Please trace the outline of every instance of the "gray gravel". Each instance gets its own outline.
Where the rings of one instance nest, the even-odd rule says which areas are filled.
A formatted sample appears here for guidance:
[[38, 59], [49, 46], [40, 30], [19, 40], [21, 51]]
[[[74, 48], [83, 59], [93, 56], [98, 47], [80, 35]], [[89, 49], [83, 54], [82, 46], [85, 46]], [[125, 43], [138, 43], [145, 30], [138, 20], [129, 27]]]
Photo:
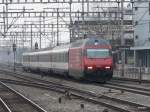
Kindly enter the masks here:
[[[60, 104], [58, 103], [58, 99], [59, 97], [63, 97], [63, 95], [57, 93], [44, 90], [32, 88], [19, 86], [13, 85], [11, 85], [12, 87], [21, 92], [28, 97], [32, 99], [37, 103], [43, 107], [49, 112], [83, 112], [83, 111], [80, 106], [80, 104], [84, 103], [85, 105], [85, 112], [101, 112], [106, 108], [101, 106], [92, 104], [87, 102], [82, 101], [78, 99], [69, 100], [65, 98], [63, 98], [62, 104]], [[44, 80], [53, 80], [63, 84], [70, 85], [74, 87], [86, 90], [99, 94], [103, 94], [118, 98], [122, 99], [127, 100], [141, 104], [148, 105], [149, 107], [150, 103], [150, 97], [136, 94], [131, 93], [127, 92], [122, 93], [118, 90], [112, 90], [110, 93], [108, 88], [105, 88], [90, 84], [91, 83], [81, 83], [74, 81], [69, 81], [62, 79], [55, 78], [53, 77], [48, 77], [46, 76], [42, 78]], [[23, 73], [29, 76], [33, 75], [31, 76], [38, 78], [40, 78], [41, 80], [41, 76], [39, 75], [34, 75], [26, 73]], [[4, 77], [10, 78], [6, 75], [0, 74], [0, 78], [6, 78]], [[16, 78], [9, 77], [11, 78], [12, 79], [16, 79]]]
[[[107, 108], [104, 107], [99, 105], [97, 105], [76, 99], [69, 100], [68, 98], [64, 97], [64, 95], [60, 94], [59, 94], [55, 92], [44, 90], [38, 89], [36, 88], [24, 87], [16, 85], [8, 84], [8, 85], [12, 87], [16, 90], [23, 94], [27, 97], [31, 99], [42, 107], [49, 112], [103, 112], [103, 110]], [[62, 99], [62, 103], [59, 103], [58, 100], [61, 96]], [[84, 104], [85, 109], [82, 109], [80, 105], [83, 104]], [[113, 112], [112, 109], [111, 112]]]

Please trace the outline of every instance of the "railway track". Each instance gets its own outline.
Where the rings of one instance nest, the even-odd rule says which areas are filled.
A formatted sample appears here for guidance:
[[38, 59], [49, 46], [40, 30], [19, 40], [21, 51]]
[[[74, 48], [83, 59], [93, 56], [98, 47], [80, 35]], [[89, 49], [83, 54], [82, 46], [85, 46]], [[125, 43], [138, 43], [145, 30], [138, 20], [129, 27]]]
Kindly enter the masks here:
[[48, 112], [46, 111], [36, 104], [29, 99], [13, 89], [9, 87], [5, 84], [2, 82], [0, 82], [0, 110], [1, 110], [0, 112]]
[[75, 97], [83, 99], [87, 101], [89, 101], [93, 103], [98, 104], [105, 106], [114, 110], [116, 110], [120, 112], [139, 112], [137, 111], [144, 112], [148, 112], [150, 109], [150, 107], [145, 106], [140, 104], [133, 103], [131, 102], [118, 99], [107, 96], [101, 94], [100, 96], [100, 94], [98, 95], [92, 92], [80, 90], [75, 88], [70, 87], [69, 89], [67, 86], [67, 88], [60, 86], [62, 87], [60, 87], [53, 85], [48, 85], [36, 83], [27, 82], [23, 81], [17, 81], [5, 79], [0, 79], [2, 81], [6, 83], [9, 83], [21, 85], [32, 87], [35, 87], [43, 89], [50, 90], [61, 93], [66, 94], [66, 92], [70, 94], [69, 95], [68, 97], [74, 96]]
[[[135, 79], [127, 78], [113, 77], [113, 79], [111, 80], [116, 81], [120, 81], [124, 82], [125, 80], [125, 82], [134, 83], [132, 82], [137, 83], [146, 83], [150, 84], [150, 80], [142, 79], [143, 80]], [[12, 70], [13, 70], [13, 65], [4, 64], [0, 64], [0, 67], [5, 69], [7, 67]], [[16, 66], [16, 68], [17, 70], [21, 70], [23, 68], [19, 66]]]
[[103, 84], [99, 85], [98, 83], [99, 86], [112, 89], [119, 90], [123, 92], [129, 92], [142, 95], [149, 96], [150, 96], [150, 89], [139, 87], [132, 86], [120, 84], [108, 82], [107, 84], [101, 85]]
[[126, 81], [130, 82], [134, 83], [132, 82], [139, 83], [146, 83], [150, 84], [150, 80], [142, 79], [143, 80], [136, 79], [126, 78], [114, 77], [113, 78], [114, 81], [119, 81], [117, 80], [121, 81], [125, 81], [128, 82]]
[[[27, 76], [24, 77], [16, 75], [15, 76], [19, 77], [23, 80], [25, 80], [26, 81], [21, 81], [19, 82], [20, 84], [24, 82], [24, 84], [29, 86], [38, 87], [44, 89], [50, 90], [65, 94], [69, 94], [69, 96], [73, 96], [78, 98], [86, 100], [86, 101], [98, 104], [105, 106], [114, 110], [116, 110], [120, 112], [148, 112], [150, 111], [150, 107], [145, 105], [139, 104], [132, 102], [128, 102], [130, 101], [123, 100], [116, 98], [110, 97], [106, 95], [102, 94], [97, 94], [94, 92], [90, 91], [80, 90], [80, 89], [69, 86], [64, 85], [56, 83], [56, 82], [45, 81], [38, 79], [34, 79], [30, 77], [27, 78]], [[11, 74], [13, 73], [8, 73]], [[31, 82], [32, 80], [32, 84]]]
[[[150, 89], [145, 88], [141, 87], [137, 87], [129, 85], [128, 86], [126, 85], [116, 83], [112, 82], [113, 83], [109, 82], [106, 84], [97, 84], [93, 83], [94, 85], [99, 86], [106, 88], [108, 88], [122, 91], [123, 92], [129, 92], [142, 95], [150, 96]], [[31, 77], [23, 75], [22, 76], [19, 72], [15, 72], [16, 75], [12, 74], [12, 72], [10, 71], [0, 70], [0, 71], [7, 72], [7, 74], [12, 75], [17, 78], [21, 79], [22, 80], [40, 82], [50, 84], [48, 83], [54, 84], [60, 86], [62, 86], [62, 84], [58, 84], [58, 82], [51, 81], [47, 81]]]

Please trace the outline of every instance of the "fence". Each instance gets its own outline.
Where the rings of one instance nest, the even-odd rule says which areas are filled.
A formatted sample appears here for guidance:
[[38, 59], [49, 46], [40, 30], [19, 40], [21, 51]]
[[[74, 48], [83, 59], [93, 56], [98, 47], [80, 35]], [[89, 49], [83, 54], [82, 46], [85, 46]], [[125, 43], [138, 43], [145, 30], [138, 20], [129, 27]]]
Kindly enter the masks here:
[[[123, 70], [120, 68], [118, 68], [114, 69], [114, 77], [125, 78], [133, 79], [144, 80], [150, 80], [150, 68], [144, 67], [125, 67], [125, 69]], [[123, 77], [122, 75], [122, 70], [124, 73]]]

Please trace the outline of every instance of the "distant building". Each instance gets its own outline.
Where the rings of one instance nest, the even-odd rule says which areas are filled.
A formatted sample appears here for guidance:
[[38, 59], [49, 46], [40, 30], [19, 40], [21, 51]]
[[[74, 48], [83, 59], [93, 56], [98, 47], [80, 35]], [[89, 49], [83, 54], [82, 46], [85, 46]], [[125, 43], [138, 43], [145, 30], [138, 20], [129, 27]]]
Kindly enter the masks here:
[[[102, 13], [96, 15], [95, 13], [95, 18], [86, 18], [86, 15], [83, 22], [82, 18], [78, 18], [80, 19], [74, 21], [72, 29], [72, 33], [73, 35], [71, 41], [74, 41], [85, 37], [84, 35], [86, 34], [86, 37], [96, 36], [96, 37], [110, 40], [111, 44], [112, 42], [113, 51], [117, 54], [113, 57], [117, 58], [114, 60], [119, 61], [121, 58], [121, 50], [119, 49], [121, 45], [121, 13], [117, 13], [119, 12], [118, 8], [110, 8], [108, 9]], [[125, 45], [128, 46], [133, 46], [134, 41], [133, 40], [134, 38], [133, 33], [134, 35], [133, 25], [132, 10], [130, 9], [124, 9], [124, 23], [123, 21], [124, 27], [123, 26], [124, 31], [124, 35]], [[128, 54], [128, 52], [125, 53]], [[127, 55], [126, 56], [127, 58]]]
[[[0, 63], [5, 63], [12, 64], [14, 61], [14, 53], [12, 49], [12, 47], [1, 47], [0, 50]], [[29, 50], [30, 49], [24, 48], [18, 48], [16, 49], [16, 53], [15, 62], [17, 63], [21, 63], [22, 61], [22, 53]]]
[[[102, 13], [95, 13], [95, 19], [93, 14], [93, 18], [89, 18], [85, 16], [84, 19], [80, 18], [79, 19], [74, 21], [72, 28], [72, 37], [71, 41], [77, 40], [83, 38], [84, 38], [85, 33], [88, 37], [89, 36], [93, 35], [98, 37], [107, 39], [111, 40], [115, 40], [114, 43], [120, 45], [121, 35], [120, 31], [121, 27], [121, 13], [117, 13], [119, 12], [118, 8], [110, 8], [108, 9]], [[126, 44], [128, 44], [132, 45], [133, 43], [133, 27], [132, 14], [132, 10], [130, 9], [124, 9], [124, 14], [125, 12], [124, 19], [124, 37]]]
[[134, 50], [135, 62], [135, 66], [150, 67], [150, 14], [149, 7], [150, 7], [148, 2], [143, 2], [145, 3], [139, 2], [141, 3], [134, 3], [134, 23], [135, 27], [134, 36], [134, 47], [130, 48], [133, 50]]

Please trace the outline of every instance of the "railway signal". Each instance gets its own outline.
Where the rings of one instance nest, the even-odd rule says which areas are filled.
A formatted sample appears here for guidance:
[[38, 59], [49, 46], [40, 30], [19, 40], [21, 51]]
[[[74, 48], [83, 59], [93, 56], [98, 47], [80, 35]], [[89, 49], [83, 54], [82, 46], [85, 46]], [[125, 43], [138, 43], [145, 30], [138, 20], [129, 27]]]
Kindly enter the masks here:
[[13, 52], [16, 52], [16, 45], [17, 44], [13, 43]]
[[16, 54], [15, 56], [16, 52], [16, 47], [17, 47], [15, 43], [14, 42], [12, 47], [13, 47], [14, 59], [14, 72], [16, 70], [15, 66], [15, 62]]

